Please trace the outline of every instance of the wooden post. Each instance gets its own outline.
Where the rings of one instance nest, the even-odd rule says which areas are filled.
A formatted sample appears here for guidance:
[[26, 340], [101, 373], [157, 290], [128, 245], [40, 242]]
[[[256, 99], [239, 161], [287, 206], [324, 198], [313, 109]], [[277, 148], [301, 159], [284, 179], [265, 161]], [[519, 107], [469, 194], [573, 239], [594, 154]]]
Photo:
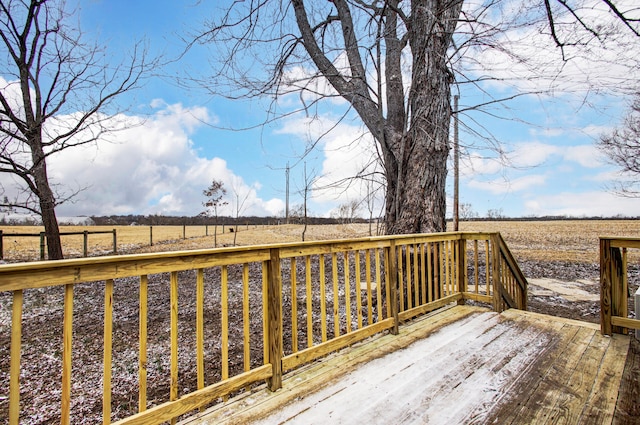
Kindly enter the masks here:
[[71, 384], [72, 362], [72, 347], [73, 325], [73, 302], [74, 284], [66, 284], [64, 292], [63, 317], [63, 339], [62, 362], [61, 408], [61, 415], [60, 424], [65, 425], [70, 424], [71, 398]]
[[500, 265], [500, 254], [499, 243], [497, 234], [491, 234], [491, 262], [493, 294], [493, 310], [499, 313], [503, 312], [502, 305], [502, 289]]
[[88, 257], [88, 231], [86, 230], [84, 231], [83, 232], [83, 255], [85, 258]]
[[105, 283], [104, 308], [103, 358], [103, 424], [110, 424], [111, 420], [111, 401], [112, 359], [112, 347], [113, 325], [113, 295], [114, 283], [113, 279], [107, 279]]
[[45, 232], [40, 232], [40, 260], [44, 260], [45, 258]]
[[[464, 294], [467, 290], [468, 286], [468, 282], [466, 262], [466, 239], [460, 238], [457, 242], [457, 251], [456, 255], [457, 259], [457, 271], [456, 273], [458, 281], [458, 289], [460, 293]], [[465, 305], [465, 299], [463, 295], [463, 299], [458, 300], [458, 305]]]
[[267, 341], [269, 349], [269, 361], [272, 366], [272, 377], [268, 379], [268, 386], [269, 390], [274, 391], [282, 387], [282, 356], [283, 352], [282, 347], [282, 304], [281, 300], [282, 284], [279, 249], [275, 248], [270, 248], [270, 259], [268, 262], [268, 286], [267, 290], [268, 318], [268, 328]]
[[0, 230], [0, 260], [3, 260], [3, 232], [4, 231]]
[[[610, 251], [611, 266], [610, 270], [611, 294], [611, 316], [626, 318], [627, 316], [627, 299], [628, 295], [627, 290], [625, 287], [625, 278], [626, 270], [624, 270], [624, 262], [619, 248], [611, 248]], [[626, 330], [625, 328], [618, 326], [612, 326], [612, 332], [616, 333], [624, 334]]]
[[113, 253], [116, 254], [117, 254], [117, 242], [116, 229], [114, 229], [112, 230], [113, 234]]
[[[179, 384], [178, 349], [179, 338], [178, 331], [179, 305], [178, 297], [179, 295], [179, 290], [178, 272], [170, 272], [170, 379], [169, 400], [174, 401], [178, 399], [179, 395]], [[171, 419], [170, 424], [173, 425], [178, 422], [175, 417]]]
[[388, 284], [390, 288], [391, 298], [390, 303], [391, 313], [394, 321], [394, 325], [390, 332], [396, 336], [399, 332], [398, 302], [397, 285], [398, 287], [397, 262], [397, 251], [395, 241], [391, 239], [389, 248], [386, 248], [387, 252], [389, 268], [389, 280]]
[[19, 385], [20, 373], [21, 345], [22, 329], [23, 290], [14, 290], [13, 295], [11, 327], [10, 364], [9, 403], [9, 425], [18, 425], [20, 413], [20, 383]]
[[153, 225], [149, 226], [150, 230], [150, 246], [153, 246], [153, 226], [151, 226]]
[[183, 224], [183, 239], [186, 239], [186, 224]]
[[600, 313], [601, 333], [605, 335], [612, 335], [611, 314], [611, 289], [612, 265], [610, 240], [606, 239], [600, 239]]

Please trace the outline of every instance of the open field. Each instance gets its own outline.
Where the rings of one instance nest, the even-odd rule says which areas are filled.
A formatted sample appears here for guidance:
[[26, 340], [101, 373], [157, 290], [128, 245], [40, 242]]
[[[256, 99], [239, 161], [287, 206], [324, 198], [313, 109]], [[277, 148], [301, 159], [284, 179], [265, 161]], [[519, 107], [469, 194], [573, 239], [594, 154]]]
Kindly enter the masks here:
[[[598, 263], [599, 236], [631, 236], [640, 237], [640, 220], [568, 220], [564, 221], [485, 221], [461, 222], [460, 231], [500, 231], [517, 258], [522, 260], [578, 262], [583, 263]], [[116, 230], [118, 253], [149, 252], [210, 248], [214, 247], [214, 227], [196, 226], [143, 226], [62, 226], [60, 232], [105, 231]], [[218, 226], [217, 246], [230, 246], [234, 243], [241, 245], [293, 242], [301, 241], [303, 226], [299, 225], [239, 226], [237, 234], [230, 232], [230, 226]], [[39, 237], [11, 237], [11, 233], [40, 233], [44, 228], [36, 226], [5, 226], [0, 228], [3, 232], [4, 257], [6, 261], [30, 261], [40, 259]], [[326, 240], [369, 236], [369, 224], [348, 224], [344, 225], [309, 225], [305, 236], [305, 240]], [[113, 236], [109, 234], [89, 234], [88, 239], [89, 256], [108, 255], [113, 251]], [[83, 252], [83, 235], [62, 237], [65, 257], [80, 257]]]
[[477, 231], [500, 232], [517, 259], [528, 260], [580, 262], [581, 263], [599, 263], [599, 236], [615, 236], [640, 237], [640, 220], [563, 220], [561, 221], [505, 221], [461, 222], [460, 231]]

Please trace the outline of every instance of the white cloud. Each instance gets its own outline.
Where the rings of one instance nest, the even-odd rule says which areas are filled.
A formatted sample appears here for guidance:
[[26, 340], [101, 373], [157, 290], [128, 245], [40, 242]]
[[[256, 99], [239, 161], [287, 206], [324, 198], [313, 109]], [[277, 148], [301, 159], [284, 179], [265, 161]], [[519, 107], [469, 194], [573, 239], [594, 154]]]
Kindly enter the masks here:
[[604, 165], [603, 155], [594, 145], [590, 144], [588, 145], [583, 145], [564, 147], [563, 150], [563, 157], [566, 162], [575, 162], [586, 168], [597, 168]]
[[481, 174], [489, 175], [501, 172], [505, 166], [498, 158], [484, 157], [476, 152], [472, 152], [468, 157], [464, 157], [460, 159], [460, 174], [463, 176], [471, 176]]
[[481, 181], [473, 180], [468, 183], [468, 187], [475, 189], [489, 192], [494, 195], [519, 192], [525, 191], [545, 184], [547, 177], [544, 175], [528, 175], [509, 180], [511, 179], [497, 179], [489, 181]]
[[[258, 195], [259, 184], [251, 187], [238, 178], [222, 158], [202, 158], [195, 149], [191, 137], [204, 123], [216, 120], [204, 107], [186, 107], [180, 104], [168, 105], [156, 99], [152, 104], [163, 107], [153, 115], [145, 118], [135, 116], [117, 117], [106, 123], [129, 124], [126, 129], [108, 134], [109, 141], [67, 149], [49, 158], [48, 167], [52, 183], [76, 189], [85, 188], [76, 197], [73, 203], [62, 204], [57, 210], [60, 216], [87, 215], [133, 214], [195, 215], [204, 210], [202, 190], [207, 187], [213, 178], [222, 180], [228, 189], [233, 182], [243, 191], [250, 191], [246, 204], [246, 212], [257, 215], [272, 215], [282, 201], [275, 199], [264, 201]], [[9, 182], [9, 176], [3, 175], [0, 180], [9, 196], [15, 190]], [[230, 214], [232, 210], [220, 212]]]
[[[329, 115], [321, 115], [312, 119], [305, 117], [291, 117], [278, 132], [291, 134], [309, 143], [319, 140], [316, 148], [321, 154], [322, 159], [321, 168], [307, 167], [308, 178], [315, 179], [310, 197], [315, 205], [309, 208], [320, 207], [324, 211], [319, 213], [326, 216], [330, 215], [332, 208], [340, 204], [353, 200], [361, 201], [367, 197], [368, 191], [376, 188], [367, 187], [367, 183], [360, 179], [352, 179], [356, 176], [363, 175], [371, 176], [378, 166], [375, 160], [375, 148], [373, 139], [361, 126], [351, 125], [345, 121], [337, 122]], [[304, 190], [304, 178], [301, 164], [292, 171], [292, 192]], [[380, 204], [377, 200], [374, 207], [377, 213]], [[297, 199], [302, 195], [296, 194]], [[311, 210], [316, 214], [320, 212]], [[292, 201], [293, 205], [298, 202]]]
[[538, 196], [525, 202], [526, 215], [546, 216], [563, 215], [576, 217], [591, 216], [601, 216], [608, 217], [620, 215], [631, 216], [636, 216], [640, 215], [640, 201], [637, 199], [619, 197], [607, 192], [593, 192], [574, 193], [566, 192], [550, 195], [544, 195]]
[[534, 140], [533, 142], [521, 143], [515, 145], [515, 149], [510, 153], [508, 155], [513, 166], [520, 168], [524, 168], [535, 167], [541, 165], [553, 155], [557, 154], [561, 151], [560, 147], [554, 145], [541, 143]]

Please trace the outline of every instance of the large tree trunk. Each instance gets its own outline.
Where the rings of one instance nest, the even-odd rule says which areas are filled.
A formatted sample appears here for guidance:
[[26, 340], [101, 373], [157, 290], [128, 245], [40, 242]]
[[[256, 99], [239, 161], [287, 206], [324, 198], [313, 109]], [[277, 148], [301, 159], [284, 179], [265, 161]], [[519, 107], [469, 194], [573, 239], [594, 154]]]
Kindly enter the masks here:
[[385, 134], [388, 144], [382, 144], [383, 151], [387, 148], [385, 154], [385, 168], [387, 184], [385, 225], [387, 234], [437, 232], [446, 231], [446, 197], [445, 188], [449, 147], [449, 127], [451, 115], [450, 96], [451, 74], [447, 66], [447, 53], [462, 5], [462, 1], [413, 0], [409, 41], [413, 57], [411, 86], [409, 94], [409, 127], [405, 133], [389, 118]]
[[[349, 3], [345, 0], [332, 0], [342, 31], [345, 55], [349, 64], [349, 73], [341, 73], [323, 50], [309, 21], [303, 0], [291, 0], [307, 53], [320, 71], [345, 100], [350, 102], [380, 146], [387, 184], [385, 225], [387, 234], [438, 232], [445, 230], [446, 199], [445, 188], [449, 147], [449, 125], [451, 116], [450, 95], [451, 73], [448, 68], [447, 52], [462, 8], [463, 0], [412, 0], [409, 22], [399, 24], [400, 0], [388, 0], [380, 10], [382, 14], [380, 24], [383, 31], [385, 62], [386, 106], [380, 100], [382, 93], [372, 98], [357, 38], [354, 33], [354, 24]], [[412, 79], [408, 97], [404, 93], [402, 60], [406, 37], [412, 54]], [[399, 36], [399, 28], [406, 26], [407, 34]], [[326, 25], [336, 20], [327, 18]]]

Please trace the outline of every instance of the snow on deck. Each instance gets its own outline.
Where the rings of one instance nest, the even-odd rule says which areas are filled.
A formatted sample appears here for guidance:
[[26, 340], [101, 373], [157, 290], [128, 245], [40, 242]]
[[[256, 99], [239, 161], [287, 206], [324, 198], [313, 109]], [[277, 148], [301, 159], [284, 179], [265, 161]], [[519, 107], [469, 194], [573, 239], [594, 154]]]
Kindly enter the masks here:
[[191, 423], [226, 423], [281, 424], [381, 424], [524, 423], [553, 419], [557, 411], [571, 423], [583, 422], [588, 418], [598, 423], [612, 416], [626, 353], [624, 339], [601, 337], [597, 326], [523, 312], [508, 311], [500, 315], [483, 309], [466, 307], [455, 307], [439, 320], [437, 315], [408, 326], [413, 327], [413, 340], [404, 347], [381, 356], [380, 352], [389, 351], [388, 343], [379, 341], [402, 337], [389, 335], [370, 343], [379, 346], [358, 358], [359, 365], [348, 368], [341, 364], [341, 354], [317, 363], [318, 366], [334, 372], [316, 373], [319, 382], [307, 388], [294, 378], [275, 394], [263, 390], [253, 399], [249, 395], [237, 404], [232, 402]]
[[471, 316], [442, 328], [429, 338], [418, 341], [408, 347], [372, 361], [356, 369], [326, 388], [287, 406], [258, 424], [288, 423], [294, 424], [359, 423], [379, 423], [380, 418], [397, 418], [397, 423], [412, 424], [438, 424], [469, 423], [472, 419], [480, 420], [518, 378], [525, 372], [550, 339], [535, 328], [518, 326], [516, 322], [505, 321], [496, 313], [485, 313]]

